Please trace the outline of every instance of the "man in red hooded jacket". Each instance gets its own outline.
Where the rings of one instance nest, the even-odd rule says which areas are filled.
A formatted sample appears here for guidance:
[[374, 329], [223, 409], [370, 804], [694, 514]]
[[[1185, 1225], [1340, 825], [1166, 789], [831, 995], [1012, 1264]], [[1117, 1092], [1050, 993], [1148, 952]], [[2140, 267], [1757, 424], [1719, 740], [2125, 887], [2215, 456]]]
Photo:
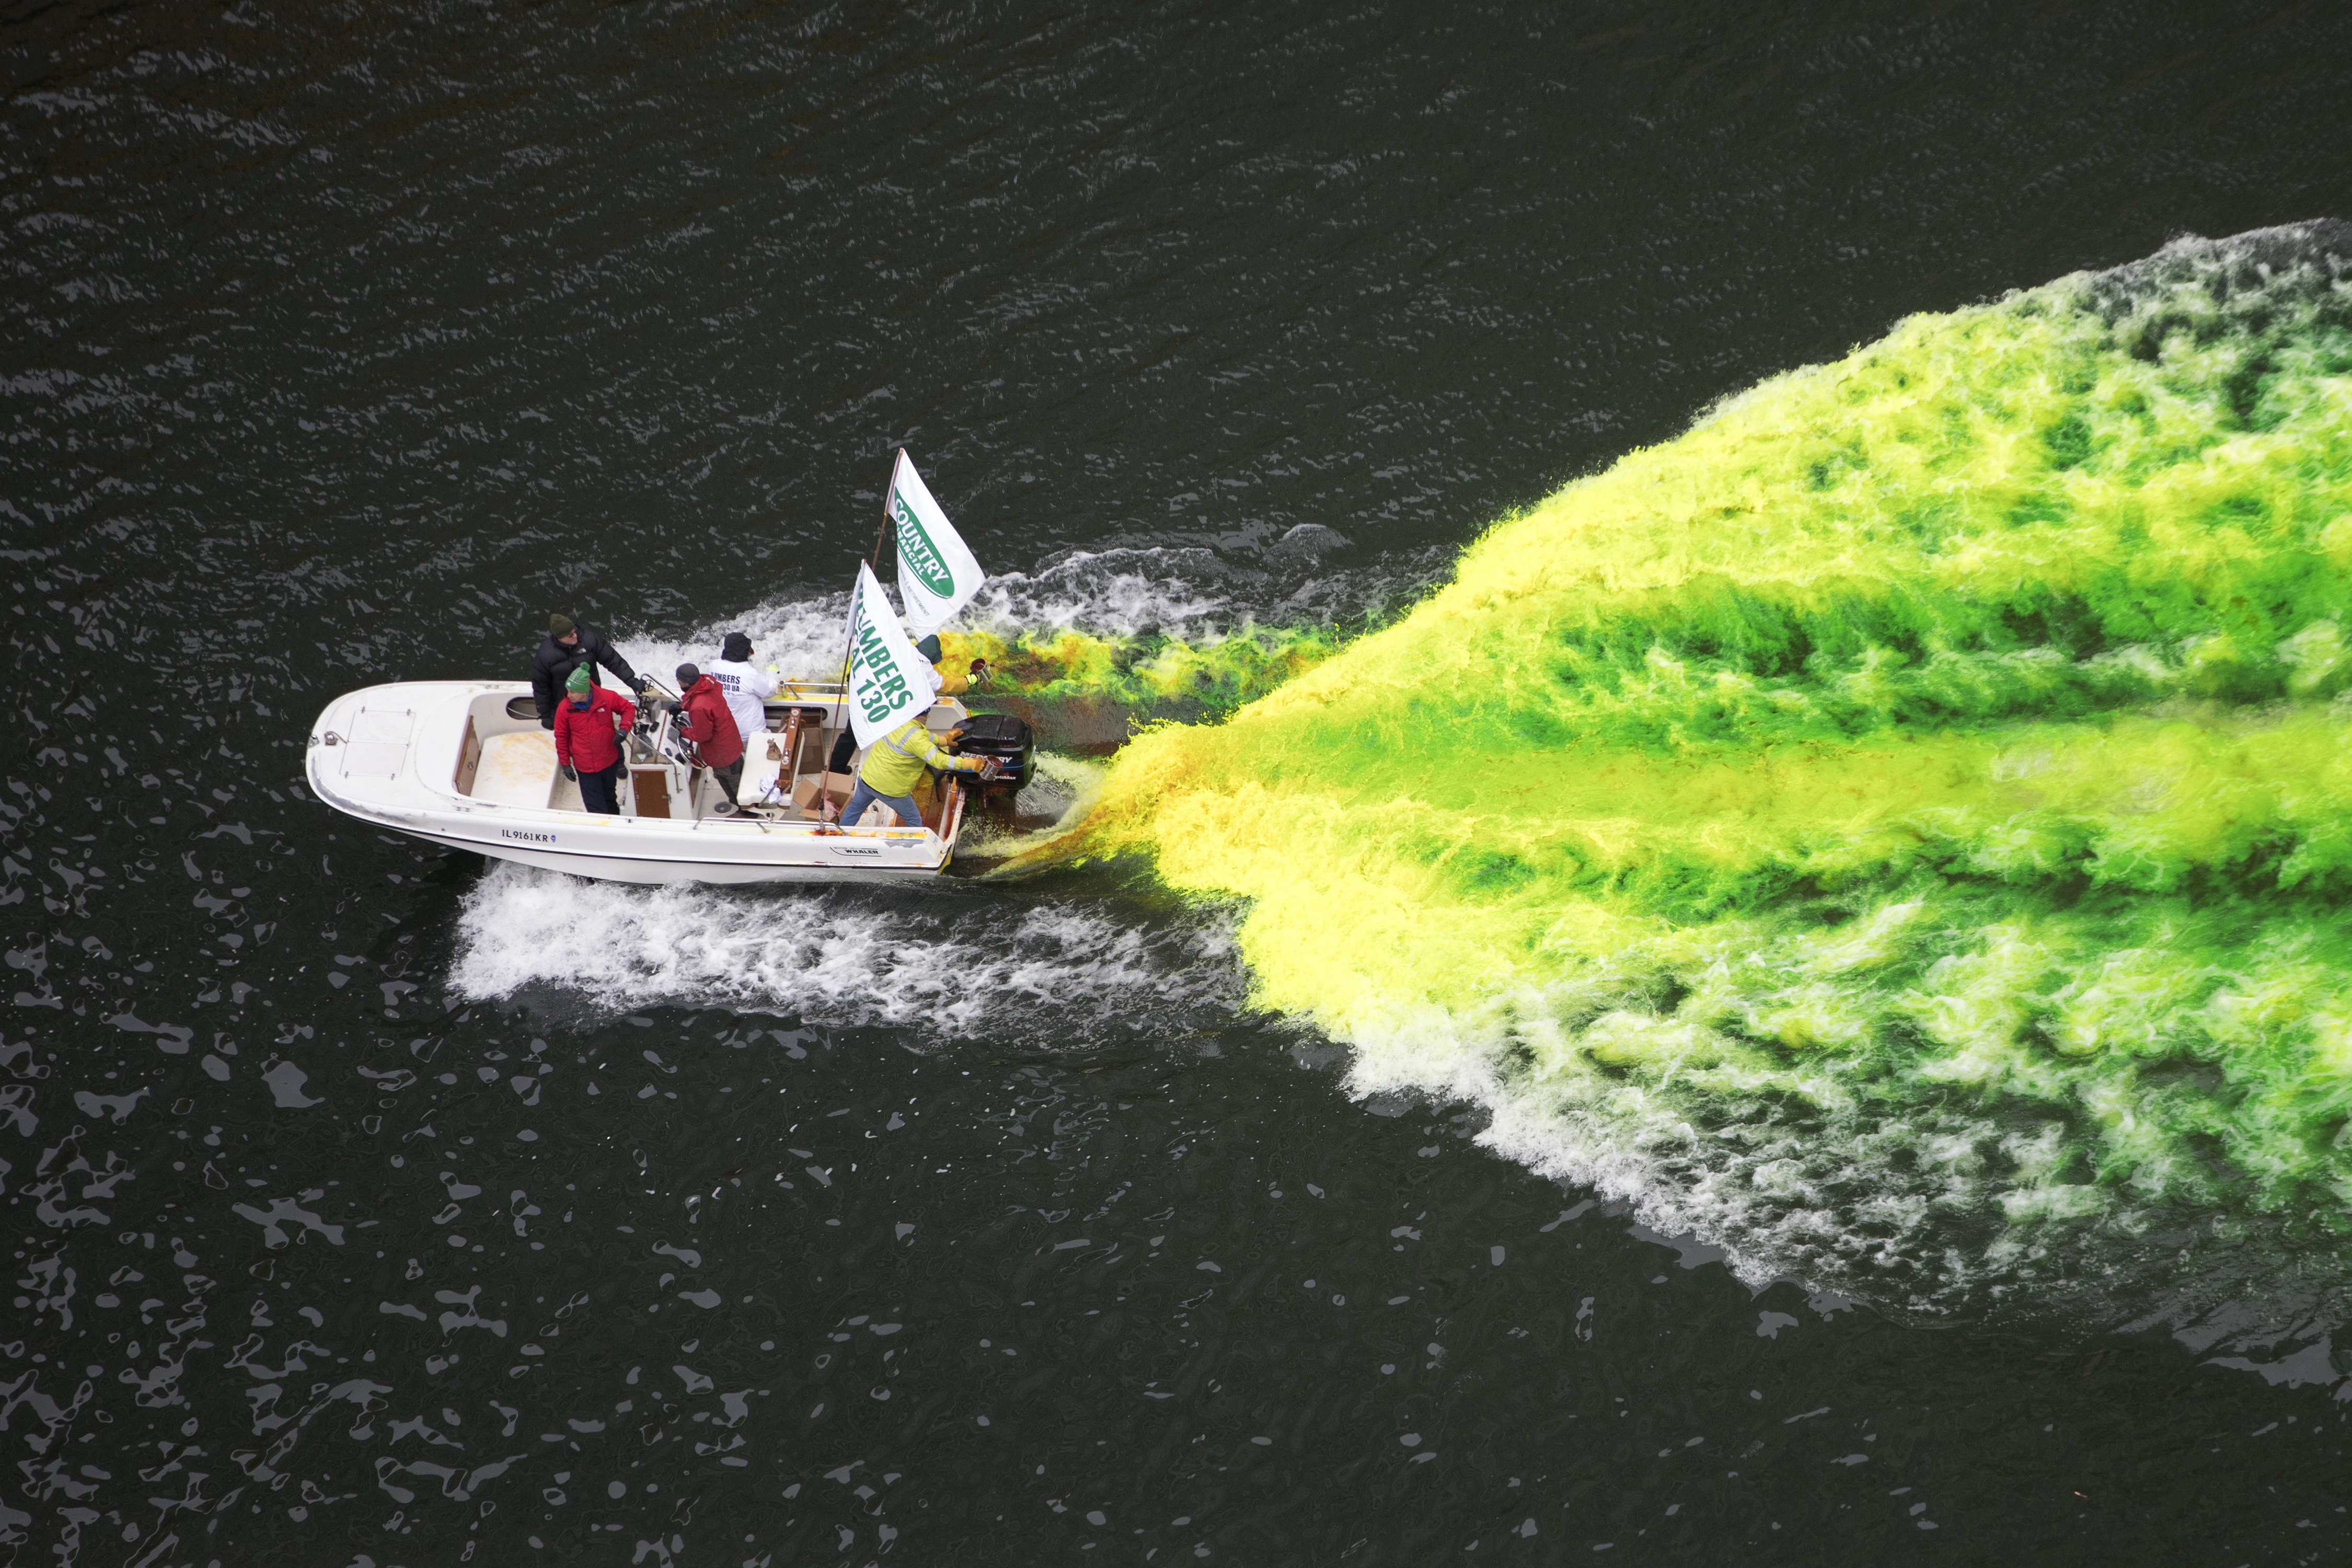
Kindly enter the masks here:
[[592, 667], [583, 664], [567, 679], [565, 699], [556, 704], [551, 721], [559, 766], [564, 776], [577, 781], [585, 810], [593, 814], [619, 816], [616, 787], [623, 759], [618, 737], [634, 727], [637, 715], [634, 704], [593, 682]]
[[726, 816], [737, 813], [736, 798], [743, 772], [745, 745], [722, 686], [693, 664], [678, 666], [675, 673], [682, 695], [680, 702], [685, 738], [695, 745], [702, 763], [709, 769], [722, 796], [717, 814]]

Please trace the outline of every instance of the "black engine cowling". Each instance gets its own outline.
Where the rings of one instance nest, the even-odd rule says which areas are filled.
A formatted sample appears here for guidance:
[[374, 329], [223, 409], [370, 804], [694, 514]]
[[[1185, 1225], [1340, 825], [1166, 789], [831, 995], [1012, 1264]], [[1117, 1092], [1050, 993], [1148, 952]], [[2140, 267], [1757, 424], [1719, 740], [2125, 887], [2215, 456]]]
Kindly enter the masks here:
[[994, 757], [1001, 769], [998, 780], [982, 787], [989, 794], [1013, 794], [1030, 784], [1034, 770], [1034, 742], [1030, 724], [1014, 715], [1001, 713], [972, 714], [963, 724], [961, 737], [950, 748], [960, 755]]

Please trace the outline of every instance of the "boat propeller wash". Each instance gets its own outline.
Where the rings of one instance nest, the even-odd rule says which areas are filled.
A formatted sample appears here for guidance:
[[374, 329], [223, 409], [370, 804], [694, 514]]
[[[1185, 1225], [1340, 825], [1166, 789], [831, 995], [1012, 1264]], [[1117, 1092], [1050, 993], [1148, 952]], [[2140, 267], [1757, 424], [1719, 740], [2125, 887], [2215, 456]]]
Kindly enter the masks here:
[[1773, 378], [1486, 533], [1438, 593], [1218, 723], [1152, 729], [1120, 752], [1066, 853], [1146, 855], [1166, 884], [1206, 900], [1234, 900], [1255, 1004], [1304, 1016], [1355, 1047], [1354, 1087], [1471, 1099], [1491, 1110], [1494, 1146], [1726, 1247], [1749, 1279], [1782, 1273], [1931, 1316], [2100, 1289], [2104, 1258], [2155, 1312], [2263, 1266], [2269, 1245], [2352, 1234], [2352, 228], [2332, 223], [2172, 246], [2144, 262], [1907, 321], [1843, 361]]

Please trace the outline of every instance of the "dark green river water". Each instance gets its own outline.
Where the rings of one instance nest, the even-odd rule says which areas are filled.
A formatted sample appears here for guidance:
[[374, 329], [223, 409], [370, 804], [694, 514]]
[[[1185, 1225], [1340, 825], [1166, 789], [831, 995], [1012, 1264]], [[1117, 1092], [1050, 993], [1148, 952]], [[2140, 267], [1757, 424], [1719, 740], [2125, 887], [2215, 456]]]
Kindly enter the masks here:
[[1803, 1279], [1740, 1283], [1738, 1237], [1669, 1238], [1500, 1154], [1471, 1107], [1350, 1094], [1347, 1047], [1249, 1007], [1230, 921], [1121, 867], [903, 890], [640, 890], [493, 866], [359, 827], [299, 786], [310, 720], [337, 692], [387, 679], [520, 676], [550, 610], [579, 613], [655, 670], [746, 627], [769, 658], [821, 663], [902, 443], [996, 578], [975, 619], [1002, 632], [1205, 639], [1243, 626], [1360, 627], [1412, 601], [1484, 527], [1769, 374], [1839, 355], [1904, 317], [2352, 204], [2352, 14], [2309, 5], [776, 5], [14, 4], [0, 14], [0, 502], [11, 744], [0, 786], [0, 1169], [14, 1289], [0, 1333], [0, 1538], [17, 1563], [74, 1564], [1538, 1563], [2322, 1563], [2345, 1555], [2347, 1354], [2294, 1278], [2178, 1311], [2126, 1288], [1920, 1322]]

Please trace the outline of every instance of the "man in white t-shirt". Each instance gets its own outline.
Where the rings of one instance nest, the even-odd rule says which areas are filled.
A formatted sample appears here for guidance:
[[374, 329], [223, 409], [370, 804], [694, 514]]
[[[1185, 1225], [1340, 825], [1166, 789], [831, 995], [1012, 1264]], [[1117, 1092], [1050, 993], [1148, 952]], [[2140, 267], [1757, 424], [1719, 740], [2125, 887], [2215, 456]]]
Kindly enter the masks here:
[[754, 650], [746, 634], [732, 631], [724, 637], [721, 658], [706, 667], [704, 673], [719, 684], [747, 748], [755, 745], [768, 730], [762, 700], [776, 696], [781, 687], [776, 677], [751, 664]]

